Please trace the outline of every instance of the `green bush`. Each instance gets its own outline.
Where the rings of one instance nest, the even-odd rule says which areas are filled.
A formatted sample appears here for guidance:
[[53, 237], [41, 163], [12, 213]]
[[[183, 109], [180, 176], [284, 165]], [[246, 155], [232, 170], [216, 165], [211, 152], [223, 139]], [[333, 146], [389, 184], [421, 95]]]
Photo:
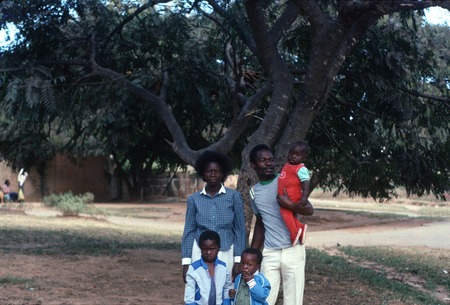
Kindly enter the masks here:
[[94, 214], [98, 212], [96, 208], [92, 206], [94, 199], [94, 195], [89, 192], [83, 194], [77, 195], [73, 195], [71, 191], [63, 194], [54, 194], [47, 196], [43, 197], [43, 204], [47, 206], [54, 207], [61, 211], [63, 214], [63, 216], [79, 216], [81, 213]]

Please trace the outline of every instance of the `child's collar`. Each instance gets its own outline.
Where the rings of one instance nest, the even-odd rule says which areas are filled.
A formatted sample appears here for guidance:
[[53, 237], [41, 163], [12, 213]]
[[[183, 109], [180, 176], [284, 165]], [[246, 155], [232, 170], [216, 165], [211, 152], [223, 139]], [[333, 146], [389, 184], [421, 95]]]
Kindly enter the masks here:
[[[201, 263], [203, 267], [203, 268], [208, 269], [208, 265], [207, 264], [201, 256]], [[217, 266], [218, 262], [218, 259], [217, 256], [214, 262], [214, 266]]]

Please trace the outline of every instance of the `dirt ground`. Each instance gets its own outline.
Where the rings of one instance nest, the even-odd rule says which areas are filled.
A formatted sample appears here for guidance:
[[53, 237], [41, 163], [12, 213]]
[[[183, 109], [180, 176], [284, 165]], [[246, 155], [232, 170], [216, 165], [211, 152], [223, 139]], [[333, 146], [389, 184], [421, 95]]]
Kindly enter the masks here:
[[[0, 305], [132, 305], [136, 304], [163, 305], [182, 304], [184, 288], [181, 276], [180, 255], [179, 251], [164, 251], [140, 249], [128, 251], [121, 256], [102, 256], [98, 257], [86, 256], [43, 256], [0, 254], [0, 278], [5, 275], [33, 279], [35, 284], [0, 285]], [[354, 295], [363, 291], [366, 299], [376, 298], [377, 292], [366, 286], [350, 279], [346, 282], [336, 283], [331, 275], [322, 275], [313, 279], [307, 274], [304, 305], [328, 304], [361, 305]], [[390, 220], [346, 214], [345, 212], [324, 210], [309, 218], [308, 222], [311, 232], [328, 231], [351, 227], [356, 228], [366, 228], [373, 225], [386, 227], [419, 226], [424, 224], [424, 220], [419, 220], [401, 223], [396, 219]], [[185, 205], [181, 203], [170, 203], [168, 204], [157, 204], [159, 208], [166, 207], [164, 215], [158, 215], [155, 211], [154, 220], [140, 220], [142, 225], [150, 223], [159, 227], [169, 226], [177, 232], [183, 227]], [[139, 225], [139, 222], [127, 220], [119, 217], [112, 217], [110, 221], [123, 224]], [[44, 216], [44, 211], [35, 211], [34, 214]], [[393, 302], [389, 305], [402, 305], [402, 302]]]

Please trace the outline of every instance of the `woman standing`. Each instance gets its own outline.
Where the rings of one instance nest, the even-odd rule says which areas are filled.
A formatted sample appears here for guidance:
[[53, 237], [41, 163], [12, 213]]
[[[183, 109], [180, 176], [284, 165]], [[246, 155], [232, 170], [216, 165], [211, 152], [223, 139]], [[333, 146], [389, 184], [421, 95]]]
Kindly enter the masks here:
[[232, 169], [231, 163], [227, 157], [219, 152], [211, 151], [206, 151], [197, 158], [195, 165], [195, 169], [197, 173], [206, 183], [202, 190], [191, 195], [187, 201], [186, 217], [184, 231], [182, 239], [182, 260], [183, 270], [182, 274], [184, 282], [186, 283], [186, 275], [189, 265], [194, 261], [200, 259], [201, 253], [198, 243], [200, 234], [207, 230], [215, 231], [220, 234], [221, 242], [221, 247], [218, 258], [226, 263], [228, 268], [232, 274], [233, 278], [240, 272], [240, 256], [246, 245], [246, 234], [243, 203], [241, 196], [237, 191], [227, 188], [222, 184], [230, 173]]

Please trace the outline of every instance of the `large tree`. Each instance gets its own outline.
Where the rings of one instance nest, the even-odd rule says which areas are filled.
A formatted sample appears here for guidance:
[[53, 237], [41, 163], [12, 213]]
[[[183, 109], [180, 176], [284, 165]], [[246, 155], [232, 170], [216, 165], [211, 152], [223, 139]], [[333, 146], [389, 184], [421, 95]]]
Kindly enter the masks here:
[[[450, 9], [450, 1], [303, 1], [299, 0], [277, 1], [254, 0], [242, 1], [181, 1], [181, 5], [165, 10], [159, 5], [170, 1], [75, 1], [26, 1], [2, 2], [2, 27], [9, 22], [15, 23], [21, 35], [16, 45], [5, 54], [2, 71], [7, 73], [5, 80], [9, 87], [4, 89], [6, 104], [34, 106], [32, 89], [39, 86], [47, 90], [41, 91], [38, 118], [39, 123], [47, 116], [58, 117], [58, 111], [52, 114], [51, 90], [32, 81], [46, 66], [51, 72], [44, 85], [59, 80], [74, 91], [81, 83], [102, 84], [104, 92], [119, 91], [128, 97], [122, 103], [140, 102], [150, 108], [167, 131], [165, 139], [172, 151], [188, 164], [192, 164], [199, 153], [208, 148], [230, 153], [233, 147], [243, 147], [240, 188], [247, 188], [252, 182], [252, 172], [248, 170], [248, 153], [255, 144], [265, 143], [276, 149], [277, 162], [283, 162], [289, 143], [306, 138], [312, 146], [311, 165], [315, 174], [314, 183], [348, 193], [383, 198], [391, 196], [396, 186], [404, 186], [411, 195], [432, 192], [441, 196], [449, 187], [449, 113], [448, 76], [439, 65], [435, 54], [420, 33], [420, 12], [431, 5]], [[87, 94], [75, 100], [57, 90], [70, 109], [87, 98], [91, 99], [90, 107], [95, 110], [100, 89], [95, 96]], [[26, 81], [28, 85], [21, 104], [13, 85]], [[23, 107], [12, 107], [11, 117], [20, 118]], [[163, 26], [169, 18], [173, 27]], [[448, 58], [438, 62], [448, 64]]]

